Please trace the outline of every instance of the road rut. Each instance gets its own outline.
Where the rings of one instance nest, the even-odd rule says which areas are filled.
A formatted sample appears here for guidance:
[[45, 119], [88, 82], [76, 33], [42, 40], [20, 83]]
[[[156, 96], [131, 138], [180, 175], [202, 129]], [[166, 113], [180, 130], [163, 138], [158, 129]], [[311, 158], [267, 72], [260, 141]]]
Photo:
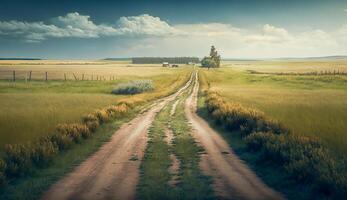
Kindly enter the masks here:
[[46, 200], [60, 200], [69, 199], [73, 200], [80, 199], [91, 199], [95, 200], [102, 199], [135, 199], [136, 195], [136, 188], [139, 178], [139, 168], [142, 157], [143, 158], [148, 139], [147, 134], [148, 129], [152, 123], [156, 115], [165, 105], [174, 100], [192, 83], [193, 73], [190, 79], [185, 86], [178, 90], [175, 94], [161, 99], [147, 111], [139, 115], [128, 123], [122, 126], [114, 133], [109, 142], [105, 143], [101, 148], [67, 175], [55, 184], [43, 195], [41, 199]]
[[193, 136], [202, 147], [206, 150], [206, 154], [202, 156], [200, 165], [204, 173], [212, 177], [213, 179], [213, 187], [216, 193], [220, 198], [227, 199], [263, 200], [284, 199], [281, 195], [265, 185], [255, 174], [254, 172], [238, 158], [223, 138], [208, 125], [208, 123], [196, 114], [197, 106], [198, 86], [199, 88], [198, 77], [196, 73], [194, 89], [192, 93], [187, 99], [185, 103], [185, 113], [187, 118], [193, 129]]

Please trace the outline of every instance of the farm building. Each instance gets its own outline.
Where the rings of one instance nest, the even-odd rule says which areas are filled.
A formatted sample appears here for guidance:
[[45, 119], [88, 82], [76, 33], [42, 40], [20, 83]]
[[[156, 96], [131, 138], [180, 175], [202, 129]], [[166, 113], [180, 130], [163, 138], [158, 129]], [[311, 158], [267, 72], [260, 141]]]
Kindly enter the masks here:
[[170, 67], [170, 64], [167, 62], [163, 62], [162, 65], [164, 67]]

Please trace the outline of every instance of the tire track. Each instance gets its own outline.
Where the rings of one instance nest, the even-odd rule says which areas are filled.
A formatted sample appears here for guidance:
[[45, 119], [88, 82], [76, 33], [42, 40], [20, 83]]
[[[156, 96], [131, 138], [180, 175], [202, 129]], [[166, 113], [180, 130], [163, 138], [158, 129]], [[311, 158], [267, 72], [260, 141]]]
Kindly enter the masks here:
[[152, 123], [157, 113], [166, 105], [177, 98], [187, 88], [192, 84], [193, 76], [192, 72], [190, 80], [174, 94], [170, 96], [161, 99], [147, 111], [139, 115], [128, 123], [120, 127], [111, 138], [109, 142], [105, 143], [101, 148], [71, 172], [55, 184], [43, 195], [41, 199], [57, 200], [70, 199], [91, 199], [95, 200], [102, 199], [135, 199], [136, 188], [139, 178], [139, 167], [145, 151], [148, 139], [147, 134], [148, 129]]
[[284, 199], [281, 195], [264, 184], [249, 167], [240, 160], [221, 136], [210, 127], [207, 122], [196, 114], [197, 106], [198, 88], [199, 86], [197, 73], [195, 75], [195, 83], [193, 91], [186, 101], [185, 104], [185, 113], [189, 122], [192, 126], [193, 130], [193, 136], [201, 145], [206, 151], [206, 155], [202, 156], [200, 166], [205, 174], [211, 176], [213, 179], [213, 186], [216, 193], [219, 197], [227, 199], [264, 200]]

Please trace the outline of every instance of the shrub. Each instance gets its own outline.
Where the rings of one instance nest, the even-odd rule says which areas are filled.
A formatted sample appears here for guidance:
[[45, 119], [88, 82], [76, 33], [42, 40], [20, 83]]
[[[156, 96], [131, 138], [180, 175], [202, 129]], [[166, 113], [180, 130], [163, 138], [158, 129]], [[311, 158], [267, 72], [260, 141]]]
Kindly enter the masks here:
[[201, 65], [202, 67], [213, 68], [217, 67], [217, 63], [212, 59], [208, 57], [204, 57], [201, 61]]
[[4, 154], [4, 159], [6, 163], [6, 175], [11, 176], [19, 176], [29, 171], [32, 165], [31, 156], [31, 151], [30, 147], [27, 146], [29, 145], [17, 144], [7, 144], [9, 145], [5, 145]]
[[120, 104], [116, 106], [110, 106], [106, 109], [110, 116], [114, 117], [118, 117], [122, 116], [128, 112], [128, 107], [125, 103], [121, 103], [123, 104]]
[[247, 135], [253, 132], [258, 131], [264, 131], [262, 132], [271, 131], [278, 134], [289, 131], [282, 126], [282, 125], [276, 122], [266, 119], [264, 114], [257, 110], [244, 107], [237, 103], [228, 103], [223, 100], [218, 93], [214, 92], [207, 92], [206, 105], [208, 110], [217, 123], [224, 125], [227, 129], [232, 130], [240, 130], [243, 135]]
[[100, 110], [102, 109], [95, 111], [93, 114], [98, 118], [99, 124], [102, 124], [110, 120], [110, 116], [108, 112], [105, 110]]
[[99, 120], [96, 115], [92, 114], [87, 114], [89, 115], [86, 115], [82, 117], [82, 121], [88, 128], [91, 132], [93, 132], [98, 128], [100, 124], [99, 125]]
[[262, 160], [270, 160], [282, 166], [287, 173], [300, 182], [308, 182], [321, 192], [330, 195], [334, 198], [338, 199], [346, 195], [347, 187], [347, 170], [343, 162], [338, 162], [332, 155], [325, 146], [320, 143], [317, 139], [292, 134], [288, 129], [284, 128], [282, 124], [266, 119], [264, 114], [256, 110], [244, 107], [236, 103], [225, 102], [217, 92], [206, 91], [206, 108], [216, 122], [224, 126], [229, 130], [235, 131], [240, 131], [243, 138], [247, 146], [248, 150], [260, 152]]
[[128, 82], [119, 84], [116, 88], [112, 90], [112, 94], [135, 94], [142, 93], [148, 91], [150, 91], [154, 89], [154, 86], [152, 80], [135, 80]]
[[84, 124], [80, 124], [74, 123], [76, 124], [59, 124], [56, 129], [56, 132], [62, 134], [60, 135], [65, 135], [70, 137], [72, 138], [74, 142], [78, 143], [83, 138], [87, 138], [90, 136], [90, 132], [86, 125]]
[[41, 166], [46, 164], [49, 163], [58, 152], [59, 151], [58, 146], [51, 141], [49, 137], [43, 137], [38, 141], [34, 143], [32, 147], [33, 147], [32, 158], [33, 163], [37, 165], [37, 166]]
[[68, 135], [64, 135], [58, 132], [55, 133], [50, 136], [50, 140], [51, 140], [53, 144], [55, 144], [58, 148], [60, 150], [68, 149], [73, 143], [73, 139], [69, 136]]
[[317, 189], [323, 193], [337, 195], [344, 193], [346, 191], [347, 185], [346, 171], [342, 171], [338, 169], [338, 164], [327, 149], [316, 139], [290, 134], [282, 134], [278, 135], [270, 132], [265, 133], [261, 132], [249, 134], [245, 139], [248, 148], [249, 150], [262, 152], [264, 160], [270, 160], [283, 166], [287, 173], [297, 180], [303, 182], [311, 182]]
[[0, 186], [4, 184], [6, 180], [5, 174], [6, 164], [4, 160], [0, 159]]

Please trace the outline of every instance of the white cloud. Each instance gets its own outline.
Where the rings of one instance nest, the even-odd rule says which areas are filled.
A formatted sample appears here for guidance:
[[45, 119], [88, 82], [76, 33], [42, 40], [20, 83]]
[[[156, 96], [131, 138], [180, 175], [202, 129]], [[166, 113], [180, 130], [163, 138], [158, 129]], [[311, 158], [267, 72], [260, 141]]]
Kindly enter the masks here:
[[292, 38], [286, 29], [277, 27], [267, 24], [266, 24], [262, 27], [262, 31], [260, 33], [252, 34], [248, 36], [246, 36], [246, 41], [250, 43], [282, 43], [288, 41]]
[[63, 37], [67, 35], [66, 31], [54, 25], [47, 25], [42, 22], [35, 22], [33, 23], [23, 22], [12, 20], [14, 21], [5, 22], [1, 22], [0, 20], [0, 30], [2, 35], [16, 36], [20, 36], [24, 37], [27, 41], [36, 41], [43, 40], [47, 37]]
[[98, 25], [94, 24], [95, 23], [90, 20], [90, 16], [84, 15], [80, 15], [79, 13], [75, 12], [73, 13], [69, 13], [65, 16], [60, 16], [55, 20], [53, 21], [57, 24], [56, 25], [60, 27], [68, 33], [68, 36], [72, 37], [91, 38], [96, 38], [100, 36], [107, 35], [105, 36], [117, 34], [117, 30], [111, 26], [104, 25], [102, 24]]
[[164, 56], [175, 55], [193, 55], [200, 56], [205, 54], [210, 45], [216, 45], [224, 57], [269, 57], [299, 55], [309, 55], [342, 54], [347, 52], [347, 23], [336, 30], [306, 29], [303, 31], [291, 31], [285, 28], [267, 24], [260, 27], [250, 28], [242, 28], [236, 27], [230, 24], [222, 23], [175, 24], [173, 25], [159, 18], [146, 14], [135, 16], [122, 17], [113, 24], [97, 24], [93, 22], [90, 16], [73, 12], [53, 19], [50, 24], [42, 22], [0, 21], [0, 35], [7, 37], [15, 37], [23, 39], [27, 42], [39, 42], [51, 38], [65, 38], [69, 37], [82, 38], [116, 37], [118, 36], [131, 37], [131, 40], [126, 40], [122, 43], [126, 47], [120, 48], [123, 52], [127, 52], [127, 56], [138, 55], [146, 55], [151, 56], [160, 55]]
[[118, 20], [117, 25], [118, 23], [118, 30], [119, 30], [121, 34], [140, 35], [141, 35], [164, 36], [178, 34], [178, 30], [177, 30], [168, 24], [167, 22], [163, 21], [158, 17], [154, 17], [147, 14], [142, 14], [144, 15], [126, 17], [122, 17]]
[[206, 23], [204, 24], [201, 23], [197, 24], [181, 24], [173, 26], [179, 31], [180, 35], [192, 35], [196, 36], [217, 37], [229, 37], [233, 36], [240, 35], [241, 31], [241, 29], [236, 28], [229, 24], [217, 23]]
[[20, 37], [24, 38], [27, 42], [38, 42], [46, 39], [50, 37], [60, 38], [65, 37], [90, 38], [96, 38], [104, 36], [115, 36], [119, 35], [134, 36], [138, 35], [157, 36], [164, 36], [178, 34], [178, 30], [177, 30], [164, 21], [157, 17], [154, 17], [147, 14], [137, 16], [121, 17], [118, 21], [116, 26], [101, 24], [95, 24], [88, 15], [80, 15], [77, 11], [64, 16], [60, 16], [54, 19], [51, 24], [46, 24], [42, 22], [31, 22], [9, 21], [0, 22], [0, 34], [4, 35]]

